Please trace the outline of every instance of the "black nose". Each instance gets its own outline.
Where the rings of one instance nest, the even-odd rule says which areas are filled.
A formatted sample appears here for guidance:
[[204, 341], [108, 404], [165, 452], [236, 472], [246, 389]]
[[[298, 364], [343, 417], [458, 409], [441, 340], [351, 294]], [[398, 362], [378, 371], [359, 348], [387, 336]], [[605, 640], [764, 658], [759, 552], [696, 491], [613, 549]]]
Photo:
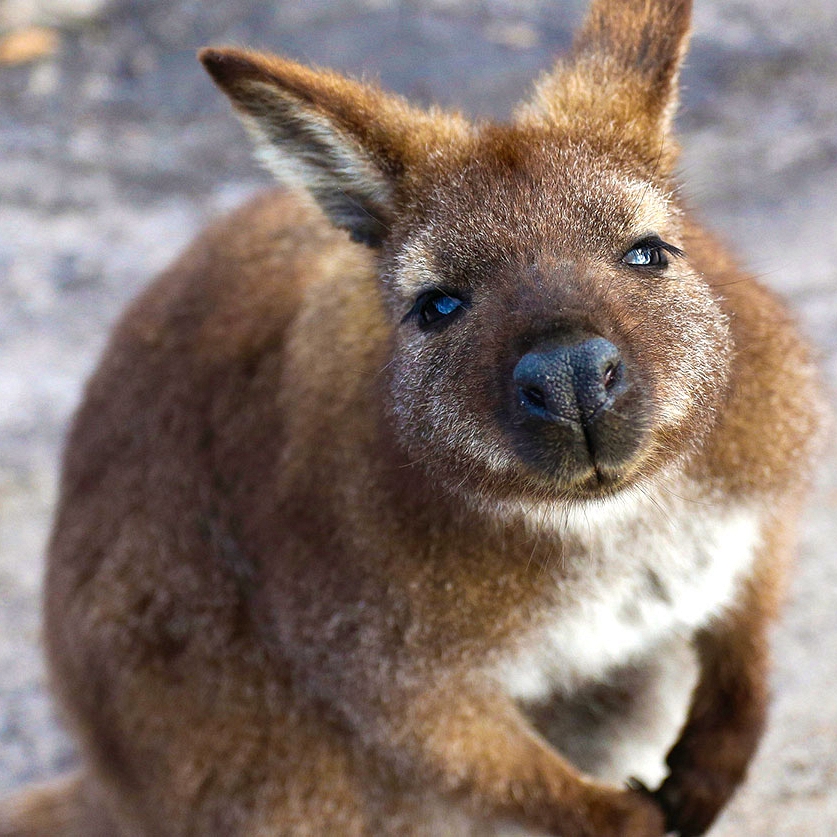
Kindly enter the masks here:
[[603, 337], [594, 337], [567, 345], [560, 345], [529, 352], [518, 361], [513, 373], [520, 407], [526, 415], [547, 421], [573, 423], [586, 427], [600, 411], [609, 407], [625, 386], [624, 366], [618, 348]]

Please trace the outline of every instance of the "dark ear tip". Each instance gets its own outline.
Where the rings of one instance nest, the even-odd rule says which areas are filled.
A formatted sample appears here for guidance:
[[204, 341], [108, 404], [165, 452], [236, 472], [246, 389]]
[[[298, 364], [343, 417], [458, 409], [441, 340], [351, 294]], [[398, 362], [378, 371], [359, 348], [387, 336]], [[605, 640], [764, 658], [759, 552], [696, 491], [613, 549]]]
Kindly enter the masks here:
[[250, 57], [244, 52], [231, 48], [223, 48], [208, 47], [198, 50], [197, 57], [212, 78], [220, 87], [229, 87], [237, 80], [250, 76], [258, 75], [258, 68]]
[[221, 67], [225, 61], [227, 53], [223, 50], [211, 47], [205, 47], [198, 50], [197, 57], [207, 71], [214, 77], [216, 73]]

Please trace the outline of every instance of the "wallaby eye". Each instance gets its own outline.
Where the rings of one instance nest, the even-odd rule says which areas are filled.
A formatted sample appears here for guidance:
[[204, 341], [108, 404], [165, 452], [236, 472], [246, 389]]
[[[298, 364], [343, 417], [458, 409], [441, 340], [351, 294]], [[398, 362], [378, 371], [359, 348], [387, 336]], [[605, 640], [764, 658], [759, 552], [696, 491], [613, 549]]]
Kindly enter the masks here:
[[668, 263], [664, 252], [661, 248], [642, 245], [631, 249], [623, 258], [623, 262], [629, 265], [642, 266], [664, 266]]
[[442, 325], [451, 320], [465, 307], [465, 301], [455, 294], [436, 289], [423, 294], [419, 297], [408, 315], [416, 317], [420, 328], [427, 329], [436, 326]]
[[677, 257], [684, 255], [682, 251], [656, 237], [651, 237], [638, 242], [621, 257], [624, 264], [632, 266], [666, 268], [669, 263], [668, 254]]

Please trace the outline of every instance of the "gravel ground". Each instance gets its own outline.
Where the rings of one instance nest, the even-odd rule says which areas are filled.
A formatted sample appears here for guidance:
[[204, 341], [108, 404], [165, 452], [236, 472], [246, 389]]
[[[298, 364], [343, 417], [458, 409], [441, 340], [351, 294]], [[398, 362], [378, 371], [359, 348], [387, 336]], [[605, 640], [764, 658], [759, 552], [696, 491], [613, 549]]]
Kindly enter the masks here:
[[[470, 114], [503, 117], [554, 53], [566, 46], [584, 4], [505, 0], [323, 0], [221, 3], [216, 0], [0, 0], [0, 792], [58, 773], [74, 762], [73, 748], [61, 731], [46, 689], [39, 645], [39, 595], [43, 546], [54, 501], [61, 436], [111, 324], [127, 300], [180, 250], [209, 218], [237, 204], [268, 181], [251, 162], [242, 132], [194, 59], [194, 48], [209, 43], [245, 43], [371, 77], [421, 102], [458, 106]], [[738, 249], [756, 272], [791, 301], [804, 328], [821, 351], [824, 388], [837, 377], [837, 4], [829, 0], [696, 0], [695, 37], [684, 79], [684, 107], [680, 120], [687, 190], [709, 224]], [[713, 833], [719, 835], [797, 835], [831, 837], [837, 833], [837, 559], [837, 465], [830, 443], [802, 534], [799, 565], [784, 620], [775, 632], [776, 663], [772, 723], [749, 781]]]

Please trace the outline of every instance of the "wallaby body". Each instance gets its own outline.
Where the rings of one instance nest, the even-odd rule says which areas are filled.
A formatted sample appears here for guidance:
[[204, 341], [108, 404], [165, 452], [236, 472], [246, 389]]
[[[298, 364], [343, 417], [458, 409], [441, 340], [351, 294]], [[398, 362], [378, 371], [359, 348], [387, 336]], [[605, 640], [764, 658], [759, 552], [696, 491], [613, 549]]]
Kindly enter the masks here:
[[213, 227], [128, 310], [88, 388], [68, 441], [46, 590], [46, 638], [54, 685], [85, 753], [84, 773], [60, 790], [22, 797], [7, 809], [5, 835], [426, 835], [549, 834], [595, 837], [704, 833], [742, 779], [763, 727], [766, 704], [766, 627], [776, 608], [816, 426], [816, 386], [806, 353], [780, 303], [732, 262], [677, 201], [671, 174], [677, 152], [669, 136], [679, 62], [688, 32], [689, 4], [596, 1], [569, 60], [544, 79], [512, 124], [471, 126], [456, 116], [420, 113], [372, 88], [252, 53], [206, 50], [201, 59], [252, 128], [279, 177], [308, 189], [318, 207], [291, 190], [269, 193]]

